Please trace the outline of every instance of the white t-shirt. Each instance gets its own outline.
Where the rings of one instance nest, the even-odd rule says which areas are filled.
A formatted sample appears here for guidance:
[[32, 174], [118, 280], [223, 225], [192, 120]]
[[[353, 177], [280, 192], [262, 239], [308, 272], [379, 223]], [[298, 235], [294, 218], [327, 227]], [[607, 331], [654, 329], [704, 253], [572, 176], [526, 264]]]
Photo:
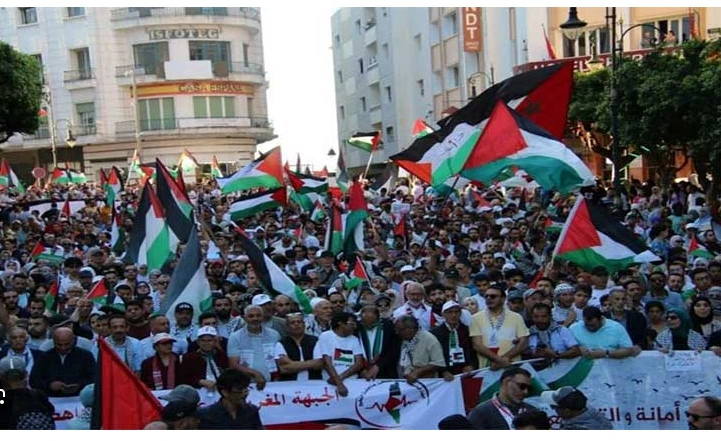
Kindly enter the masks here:
[[[356, 336], [340, 337], [332, 330], [321, 333], [314, 349], [314, 358], [321, 358], [328, 355], [333, 361], [333, 365], [336, 371], [339, 375], [349, 369], [354, 363], [355, 354], [363, 356], [364, 352], [361, 344]], [[323, 371], [323, 379], [327, 379], [330, 377], [325, 369]]]
[[[288, 356], [287, 352], [282, 344], [279, 341], [274, 348], [274, 358], [277, 362], [282, 356]], [[309, 375], [308, 370], [304, 370], [297, 373], [297, 381], [305, 381], [309, 380]], [[300, 361], [305, 361], [302, 350], [299, 346]]]
[[598, 289], [594, 287], [592, 290], [592, 294], [590, 300], [589, 298], [588, 306], [595, 306], [600, 308], [601, 304], [600, 301], [603, 296], [609, 293], [609, 288], [599, 289]]

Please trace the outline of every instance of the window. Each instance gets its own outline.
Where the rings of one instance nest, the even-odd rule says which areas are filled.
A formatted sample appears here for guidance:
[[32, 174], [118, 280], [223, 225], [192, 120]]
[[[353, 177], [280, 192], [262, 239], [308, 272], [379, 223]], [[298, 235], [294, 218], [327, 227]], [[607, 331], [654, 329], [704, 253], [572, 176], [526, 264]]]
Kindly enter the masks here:
[[249, 44], [245, 43], [244, 42], [242, 46], [243, 56], [244, 66], [247, 67], [249, 66]]
[[78, 79], [91, 79], [91, 68], [89, 52], [89, 48], [83, 48], [81, 49], [77, 49], [72, 51], [77, 69], [78, 73]]
[[84, 7], [68, 7], [67, 9], [66, 7], [67, 17], [76, 17], [83, 16], [85, 15], [85, 11]]
[[425, 96], [425, 94], [424, 79], [423, 81], [422, 79], [417, 81], [418, 91], [419, 89], [419, 94], [421, 97]]
[[230, 42], [224, 41], [188, 41], [189, 46], [190, 60], [209, 60], [215, 62], [221, 61], [230, 62]]
[[336, 48], [337, 47], [339, 47], [341, 43], [340, 35], [335, 35], [334, 39]]
[[446, 78], [447, 84], [447, 89], [459, 87], [460, 83], [460, 79], [459, 68], [458, 66], [454, 66], [447, 69], [447, 74]]
[[343, 84], [343, 75], [341, 70], [340, 69], [337, 73], [339, 84]]
[[358, 59], [359, 70], [360, 74], [363, 74], [364, 72], [364, 63], [362, 58], [360, 59]]
[[394, 127], [392, 126], [388, 126], [385, 130], [385, 139], [389, 142], [394, 142]]
[[246, 97], [246, 104], [248, 116], [250, 118], [252, 118], [254, 114], [254, 101], [252, 97], [248, 97], [247, 99]]
[[360, 18], [358, 21], [357, 19], [355, 23], [356, 29], [356, 31], [358, 35], [361, 35], [362, 29], [361, 22]]
[[223, 7], [196, 7], [192, 8], [188, 6], [185, 10], [185, 15], [194, 15], [217, 16], [228, 16], [227, 8]]
[[127, 9], [130, 11], [128, 12], [138, 12], [138, 17], [148, 17], [152, 16], [152, 11], [155, 10], [159, 9], [163, 9], [164, 8], [156, 7], [131, 7]]
[[135, 67], [138, 68], [143, 68], [145, 74], [158, 74], [164, 68], [163, 63], [169, 60], [168, 42], [159, 42], [157, 43], [138, 44], [133, 46]]
[[344, 106], [341, 105], [339, 109], [340, 114], [340, 118], [341, 120], [345, 120], [345, 110]]
[[361, 100], [361, 108], [362, 112], [366, 112], [367, 110], [366, 102], [366, 98], [365, 97], [361, 97], [360, 102]]
[[199, 118], [235, 118], [235, 106], [234, 97], [207, 96], [195, 96], [193, 99], [194, 117]]
[[387, 60], [389, 59], [389, 47], [388, 43], [384, 43], [382, 46], [382, 51], [384, 59]]
[[566, 58], [571, 57], [575, 57], [575, 41], [568, 38], [564, 35], [563, 38], [563, 57]]
[[455, 12], [448, 14], [443, 17], [443, 39], [448, 38], [458, 33], [458, 24], [457, 15]]
[[76, 104], [76, 109], [77, 119], [80, 125], [78, 133], [87, 134], [91, 134], [95, 133], [95, 127], [96, 123], [95, 118], [95, 107], [93, 102], [88, 103], [84, 103]]
[[422, 49], [422, 34], [418, 33], [420, 34], [415, 35], [414, 39], [415, 41], [417, 51], [419, 51], [419, 53]]
[[20, 13], [21, 17], [21, 24], [30, 24], [37, 23], [37, 10], [33, 6], [29, 8], [19, 8]]
[[138, 100], [138, 105], [139, 113], [138, 118], [140, 123], [140, 127], [142, 131], [176, 129], [176, 123], [174, 109], [174, 102], [173, 98], [158, 98], [150, 99]]
[[392, 102], [392, 94], [391, 87], [389, 86], [384, 87], [385, 91], [386, 99], [388, 103]]
[[42, 55], [40, 54], [32, 54], [31, 56], [37, 60], [40, 69], [40, 73], [41, 83], [45, 85], [44, 69]]
[[[674, 46], [682, 43], [692, 38], [691, 20], [689, 16], [671, 18], [645, 23], [644, 26], [640, 26], [642, 29], [641, 48], [649, 48], [654, 46], [661, 42], [663, 42], [670, 46]], [[658, 27], [659, 31], [656, 31], [652, 26]]]

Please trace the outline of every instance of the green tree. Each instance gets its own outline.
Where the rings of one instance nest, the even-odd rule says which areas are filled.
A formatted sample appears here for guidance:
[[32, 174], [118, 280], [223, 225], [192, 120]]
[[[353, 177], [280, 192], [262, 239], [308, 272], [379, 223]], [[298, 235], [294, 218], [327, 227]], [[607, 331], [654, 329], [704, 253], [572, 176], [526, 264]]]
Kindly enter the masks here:
[[20, 53], [7, 44], [0, 42], [0, 143], [6, 142], [15, 132], [30, 133], [35, 132], [38, 128], [38, 114], [42, 93], [41, 68], [38, 62], [34, 57]]

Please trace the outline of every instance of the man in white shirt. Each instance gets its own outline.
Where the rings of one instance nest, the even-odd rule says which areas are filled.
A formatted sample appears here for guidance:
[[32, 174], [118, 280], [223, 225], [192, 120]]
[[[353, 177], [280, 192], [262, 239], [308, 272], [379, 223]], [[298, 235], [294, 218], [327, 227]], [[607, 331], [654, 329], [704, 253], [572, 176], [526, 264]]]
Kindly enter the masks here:
[[314, 350], [314, 358], [322, 358], [324, 367], [323, 378], [335, 385], [340, 396], [348, 396], [348, 390], [342, 381], [348, 378], [355, 378], [362, 369], [364, 365], [363, 349], [358, 338], [354, 335], [357, 325], [357, 321], [354, 314], [346, 312], [337, 313], [332, 319], [331, 324], [332, 329], [321, 334]]
[[426, 312], [432, 308], [424, 302], [426, 295], [424, 286], [422, 284], [415, 282], [408, 282], [405, 286], [405, 295], [407, 299], [407, 302], [403, 304], [394, 311], [392, 317], [394, 320], [404, 315], [411, 315], [419, 321], [420, 327], [424, 330], [428, 330], [431, 328], [430, 319], [430, 315]]
[[232, 333], [228, 341], [228, 350], [229, 366], [240, 371], [253, 378], [260, 390], [264, 388], [266, 382], [270, 380], [271, 374], [277, 371], [274, 355], [275, 344], [280, 340], [280, 335], [275, 330], [263, 325], [263, 309], [257, 305], [248, 305], [244, 311], [246, 326]]
[[609, 293], [609, 285], [608, 287], [609, 275], [608, 270], [602, 266], [597, 266], [592, 271], [592, 293], [591, 298], [588, 303], [589, 306], [600, 306], [600, 301], [601, 297]]
[[[150, 336], [140, 340], [141, 359], [144, 360], [155, 355], [155, 350], [153, 346], [153, 338], [156, 334], [165, 333], [169, 333], [170, 329], [170, 324], [167, 317], [158, 313], [154, 313], [149, 320], [150, 332]], [[179, 355], [187, 353], [188, 349], [188, 342], [184, 339], [174, 339], [172, 351]]]

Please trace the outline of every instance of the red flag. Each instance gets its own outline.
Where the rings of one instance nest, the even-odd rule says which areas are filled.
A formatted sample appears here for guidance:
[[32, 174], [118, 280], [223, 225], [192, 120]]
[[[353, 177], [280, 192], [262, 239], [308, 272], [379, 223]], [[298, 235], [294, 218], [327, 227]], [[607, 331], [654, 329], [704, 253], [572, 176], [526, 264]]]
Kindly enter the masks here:
[[100, 168], [100, 184], [103, 189], [108, 180], [107, 176], [103, 168]]
[[68, 219], [69, 219], [71, 215], [70, 203], [69, 196], [70, 198], [70, 194], [69, 192], [67, 196], [62, 208], [61, 213], [63, 215]]
[[189, 198], [187, 190], [183, 176], [181, 167], [177, 167], [177, 176], [176, 181], [177, 185], [184, 195], [185, 195], [186, 199], [190, 199]]
[[530, 289], [531, 288], [536, 288], [537, 283], [541, 280], [540, 279], [544, 277], [544, 268], [541, 268], [536, 274], [529, 284]]
[[546, 33], [545, 26], [542, 24], [543, 33], [547, 51], [549, 59], [554, 60], [557, 58], [555, 52], [555, 51]]
[[158, 400], [103, 339], [98, 339], [100, 382], [100, 390], [101, 426], [103, 430], [141, 430], [149, 423], [160, 419], [162, 407]]
[[100, 301], [105, 300], [109, 292], [106, 284], [104, 278], [103, 278], [97, 282], [86, 295], [85, 298], [86, 299], [94, 301]]

